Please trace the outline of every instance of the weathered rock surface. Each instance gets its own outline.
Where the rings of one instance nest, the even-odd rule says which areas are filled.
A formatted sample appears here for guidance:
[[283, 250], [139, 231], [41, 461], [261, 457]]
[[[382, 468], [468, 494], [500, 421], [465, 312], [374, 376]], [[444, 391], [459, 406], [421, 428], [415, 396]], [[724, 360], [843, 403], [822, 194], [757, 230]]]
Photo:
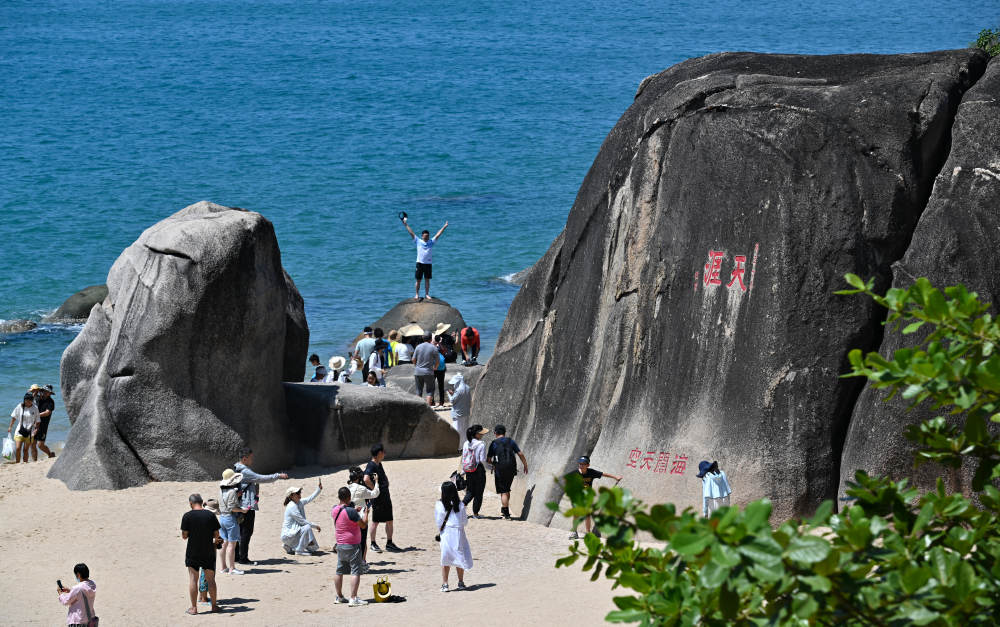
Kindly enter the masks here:
[[103, 284], [84, 288], [71, 296], [52, 314], [44, 319], [47, 322], [70, 321], [87, 319], [93, 306], [104, 301], [108, 294], [108, 286]]
[[[92, 310], [84, 329], [66, 350], [61, 365], [61, 388], [72, 425], [64, 450], [48, 473], [74, 489], [113, 489], [143, 484], [151, 480], [205, 480], [218, 477], [244, 444], [254, 447], [256, 468], [264, 473], [293, 463], [294, 450], [286, 418], [282, 378], [292, 350], [301, 364], [306, 354], [302, 345], [288, 346], [287, 338], [304, 332], [304, 313], [292, 311], [302, 302], [283, 270], [272, 223], [256, 213], [202, 202], [189, 206], [146, 230], [117, 260], [108, 274], [109, 298]], [[289, 332], [289, 317], [300, 321], [303, 328]]]
[[295, 443], [295, 462], [300, 465], [318, 465], [362, 464], [370, 459], [370, 446], [382, 441], [389, 459], [427, 457], [455, 453], [456, 434], [449, 421], [441, 418], [416, 396], [388, 388], [371, 388], [350, 384], [284, 383], [287, 411]]
[[[400, 302], [380, 318], [371, 324], [371, 328], [382, 328], [386, 335], [393, 329], [397, 329], [409, 324], [418, 324], [427, 332], [432, 332], [439, 323], [450, 324], [449, 332], [457, 331], [466, 326], [465, 322], [460, 312], [445, 301], [436, 298], [429, 300], [418, 301], [411, 298]], [[360, 333], [355, 342], [361, 338]]]
[[833, 296], [845, 272], [877, 277], [879, 290], [891, 283], [891, 264], [903, 254], [948, 153], [951, 124], [962, 95], [985, 71], [986, 56], [970, 50], [894, 56], [852, 55], [814, 57], [729, 52], [683, 62], [645, 81], [635, 100], [606, 139], [579, 192], [562, 234], [534, 267], [510, 309], [495, 352], [474, 396], [483, 423], [506, 422], [526, 453], [532, 473], [514, 484], [530, 520], [550, 522], [544, 503], [562, 495], [551, 478], [570, 470], [577, 455], [590, 452], [595, 467], [617, 474], [644, 500], [700, 506], [699, 459], [718, 460], [732, 478], [737, 503], [767, 496], [774, 501], [776, 518], [808, 513], [838, 491], [841, 450], [860, 382], [840, 379], [848, 349], [878, 346], [881, 313], [864, 299]]
[[[894, 287], [908, 288], [916, 277], [926, 277], [939, 289], [962, 282], [987, 302], [1000, 305], [1000, 279], [995, 260], [1000, 238], [1000, 72], [1000, 63], [993, 61], [985, 74], [964, 97], [953, 126], [951, 152], [937, 179], [927, 208], [921, 217], [903, 260], [893, 267]], [[903, 437], [904, 427], [941, 414], [923, 406], [907, 413], [906, 404], [899, 397], [884, 403], [885, 393], [866, 387], [855, 406], [843, 453], [841, 467], [841, 491], [857, 469], [894, 478], [910, 477], [923, 488], [933, 488], [938, 476], [945, 476], [951, 489], [971, 489], [971, 468], [961, 472], [930, 464], [913, 469], [914, 445]], [[881, 355], [892, 355], [895, 350], [913, 344], [914, 337], [887, 332], [878, 350]]]
[[[416, 385], [413, 375], [414, 366], [410, 364], [401, 364], [391, 368], [386, 376], [386, 385], [390, 388], [399, 389], [415, 396], [416, 392]], [[448, 381], [457, 374], [462, 374], [465, 381], [474, 392], [486, 369], [484, 364], [468, 367], [452, 363], [447, 365], [445, 380], [445, 388], [448, 389]], [[437, 390], [435, 386], [435, 403], [437, 400]]]
[[0, 320], [0, 334], [10, 334], [21, 333], [35, 329], [38, 326], [36, 322], [30, 320], [20, 319], [13, 320]]

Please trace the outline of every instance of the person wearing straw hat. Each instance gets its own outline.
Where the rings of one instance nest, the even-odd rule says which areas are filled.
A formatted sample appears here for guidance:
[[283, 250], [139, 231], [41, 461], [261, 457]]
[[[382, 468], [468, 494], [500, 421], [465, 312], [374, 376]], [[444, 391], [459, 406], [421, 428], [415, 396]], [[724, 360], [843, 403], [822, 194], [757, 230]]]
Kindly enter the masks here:
[[328, 369], [326, 377], [323, 380], [324, 383], [335, 383], [340, 381], [341, 372], [348, 361], [342, 356], [332, 356], [328, 363]]
[[447, 220], [434, 237], [430, 237], [429, 231], [423, 230], [419, 239], [404, 217], [401, 221], [416, 245], [417, 253], [415, 276], [415, 294], [414, 299], [418, 301], [422, 300], [419, 296], [420, 281], [423, 277], [425, 284], [425, 298], [431, 301], [432, 297], [429, 294], [429, 287], [432, 276], [432, 248], [448, 226]]
[[320, 526], [307, 520], [304, 506], [318, 497], [322, 489], [322, 482], [320, 478], [317, 489], [307, 498], [301, 496], [302, 486], [294, 486], [286, 489], [284, 502], [285, 508], [281, 537], [283, 547], [286, 553], [304, 556], [312, 555], [319, 547], [313, 531], [321, 532]]
[[55, 401], [51, 398], [54, 393], [53, 385], [49, 384], [44, 386], [32, 385], [30, 391], [34, 394], [35, 404], [39, 413], [39, 425], [36, 432], [31, 450], [33, 461], [37, 459], [37, 454], [39, 449], [50, 458], [54, 458], [55, 454], [46, 446], [45, 441], [47, 436], [47, 432], [55, 406]]
[[453, 363], [457, 362], [457, 353], [455, 350], [456, 339], [455, 332], [446, 333], [451, 328], [451, 324], [445, 323], [438, 323], [433, 335], [441, 337], [439, 342], [442, 354], [444, 355], [446, 363]]
[[[235, 561], [236, 548], [240, 538], [239, 514], [246, 514], [246, 509], [242, 505], [242, 493], [240, 486], [243, 479], [243, 474], [237, 473], [230, 467], [223, 471], [220, 487], [220, 496], [217, 514], [220, 518], [220, 535], [224, 542], [221, 553], [222, 559], [222, 565], [221, 572], [233, 575], [243, 575], [244, 571], [237, 569]], [[214, 500], [210, 499], [206, 502], [205, 509], [209, 509], [208, 504]]]

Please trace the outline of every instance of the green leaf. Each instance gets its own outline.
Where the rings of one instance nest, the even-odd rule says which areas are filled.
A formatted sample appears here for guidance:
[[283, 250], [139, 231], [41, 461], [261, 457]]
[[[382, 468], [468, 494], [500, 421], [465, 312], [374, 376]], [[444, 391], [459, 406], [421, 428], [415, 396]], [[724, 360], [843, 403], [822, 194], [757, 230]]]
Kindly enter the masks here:
[[648, 614], [641, 610], [631, 609], [629, 610], [617, 610], [609, 612], [605, 617], [605, 621], [610, 622], [630, 623], [639, 622], [646, 618]]
[[905, 335], [911, 334], [917, 331], [920, 327], [924, 325], [924, 321], [918, 321], [910, 324], [903, 328], [902, 334]]
[[754, 531], [768, 524], [769, 519], [772, 509], [771, 502], [767, 499], [763, 499], [749, 503], [744, 511], [744, 523], [749, 531]]
[[701, 553], [713, 541], [713, 536], [706, 531], [701, 531], [700, 533], [690, 532], [680, 532], [674, 535], [669, 545], [679, 554], [684, 555], [695, 555]]
[[817, 526], [826, 525], [833, 510], [834, 505], [832, 500], [826, 500], [819, 506], [814, 514], [809, 521], [810, 526], [816, 527]]
[[829, 543], [823, 538], [816, 536], [807, 535], [793, 538], [788, 548], [788, 557], [794, 561], [807, 564], [811, 564], [825, 559], [830, 552], [831, 548]]
[[749, 543], [741, 546], [736, 549], [752, 562], [767, 565], [774, 565], [781, 562], [782, 548], [771, 538], [767, 536], [762, 536], [754, 539]]
[[865, 290], [867, 286], [863, 280], [858, 276], [851, 273], [847, 273], [844, 277], [847, 283], [851, 286], [859, 290]]
[[716, 561], [710, 561], [700, 569], [700, 582], [703, 587], [710, 589], [714, 589], [720, 587], [726, 580], [730, 572], [730, 568], [719, 565]]
[[818, 575], [813, 575], [809, 576], [800, 576], [798, 579], [815, 591], [823, 593], [828, 593], [832, 588], [830, 580], [826, 577]]
[[618, 580], [621, 585], [625, 587], [630, 588], [644, 594], [650, 591], [650, 584], [647, 578], [640, 574], [633, 571], [626, 571], [621, 573]]
[[715, 543], [711, 549], [711, 558], [715, 563], [728, 568], [738, 565], [740, 562], [740, 557], [736, 549], [721, 543]]
[[593, 533], [585, 533], [583, 540], [591, 556], [600, 553], [601, 547], [601, 540]]

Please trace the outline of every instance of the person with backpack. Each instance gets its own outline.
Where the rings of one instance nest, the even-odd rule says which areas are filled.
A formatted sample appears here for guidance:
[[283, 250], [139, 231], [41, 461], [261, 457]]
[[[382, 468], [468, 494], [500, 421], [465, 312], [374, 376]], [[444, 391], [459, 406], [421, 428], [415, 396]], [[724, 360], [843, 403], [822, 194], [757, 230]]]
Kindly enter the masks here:
[[245, 510], [243, 519], [240, 523], [239, 538], [236, 550], [236, 563], [246, 565], [257, 565], [249, 559], [249, 544], [254, 529], [255, 515], [259, 505], [259, 484], [272, 482], [289, 477], [286, 473], [278, 473], [263, 475], [256, 473], [249, 467], [253, 462], [253, 450], [249, 447], [245, 447], [240, 452], [240, 461], [234, 465], [234, 471], [242, 475], [242, 481], [240, 485], [242, 503], [240, 507]]
[[487, 461], [492, 467], [495, 479], [495, 489], [501, 500], [501, 512], [504, 519], [511, 520], [509, 509], [509, 502], [512, 483], [517, 473], [517, 457], [521, 459], [524, 474], [528, 474], [528, 465], [525, 456], [513, 439], [506, 437], [506, 426], [499, 424], [494, 427], [495, 440], [490, 444], [487, 454]]
[[467, 506], [471, 501], [473, 513], [472, 517], [477, 519], [482, 518], [479, 514], [482, 504], [484, 491], [486, 486], [486, 472], [485, 468], [486, 456], [486, 448], [482, 438], [489, 431], [478, 424], [469, 427], [466, 431], [467, 440], [463, 446], [461, 461], [463, 470], [466, 474], [467, 488], [463, 503]]

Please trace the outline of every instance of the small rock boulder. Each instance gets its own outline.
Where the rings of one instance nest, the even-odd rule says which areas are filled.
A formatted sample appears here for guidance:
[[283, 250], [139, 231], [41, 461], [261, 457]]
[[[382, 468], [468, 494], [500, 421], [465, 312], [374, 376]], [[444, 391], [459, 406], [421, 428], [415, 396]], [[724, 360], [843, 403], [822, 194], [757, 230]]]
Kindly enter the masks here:
[[13, 320], [0, 320], [0, 334], [12, 334], [21, 333], [35, 329], [38, 326], [36, 322], [30, 320], [20, 319]]
[[382, 442], [388, 459], [428, 457], [456, 453], [456, 434], [449, 421], [439, 416], [417, 397], [393, 388], [372, 388], [350, 384], [284, 383], [289, 423], [293, 432], [296, 464], [329, 466], [347, 464], [362, 464], [370, 458], [370, 446]]
[[[386, 384], [389, 388], [401, 390], [409, 394], [416, 395], [416, 385], [413, 375], [414, 366], [410, 364], [400, 364], [390, 369], [386, 376]], [[485, 364], [468, 367], [453, 363], [447, 365], [445, 380], [447, 390], [449, 380], [457, 374], [461, 374], [474, 393], [479, 380], [486, 371]], [[437, 390], [435, 386], [435, 400], [437, 397]]]
[[103, 284], [84, 288], [71, 296], [54, 312], [45, 318], [45, 322], [52, 322], [86, 320], [89, 316], [93, 306], [104, 301], [108, 294], [108, 286]]
[[200, 201], [148, 228], [115, 262], [108, 275], [108, 298], [92, 309], [85, 328], [65, 351], [61, 366], [62, 393], [72, 425], [64, 450], [48, 474], [63, 481], [72, 489], [119, 489], [151, 481], [216, 479], [235, 460], [240, 447], [251, 445], [256, 453], [255, 468], [267, 473], [292, 464], [294, 452], [285, 412], [284, 392], [281, 383], [288, 362], [305, 360], [304, 344], [287, 341], [305, 331], [288, 329], [290, 317], [305, 325], [302, 301], [284, 272], [272, 224], [259, 214]]
[[[459, 310], [439, 298], [421, 300], [409, 299], [400, 302], [384, 315], [370, 325], [374, 328], [382, 328], [387, 335], [391, 329], [397, 329], [410, 324], [416, 324], [423, 328], [425, 332], [432, 332], [440, 322], [450, 325], [448, 332], [458, 331], [467, 325]], [[361, 339], [361, 334], [354, 341]]]

